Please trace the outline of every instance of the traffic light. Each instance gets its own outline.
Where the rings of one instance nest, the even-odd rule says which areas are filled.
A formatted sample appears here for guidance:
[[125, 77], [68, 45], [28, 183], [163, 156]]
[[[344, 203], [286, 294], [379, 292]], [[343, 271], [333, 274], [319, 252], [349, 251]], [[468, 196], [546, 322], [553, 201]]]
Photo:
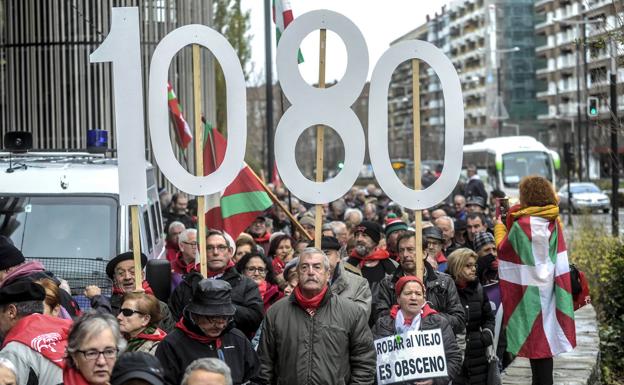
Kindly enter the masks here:
[[564, 159], [569, 170], [574, 168], [575, 160], [575, 156], [572, 145], [571, 143], [564, 143]]
[[588, 114], [590, 117], [594, 117], [598, 116], [598, 109], [599, 101], [597, 97], [588, 97], [588, 101], [587, 108]]

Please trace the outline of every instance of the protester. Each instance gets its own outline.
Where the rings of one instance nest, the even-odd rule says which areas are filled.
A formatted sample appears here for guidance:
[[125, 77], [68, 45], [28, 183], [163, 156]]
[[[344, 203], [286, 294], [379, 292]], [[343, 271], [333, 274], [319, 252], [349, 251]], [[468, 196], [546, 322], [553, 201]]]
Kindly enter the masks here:
[[276, 280], [281, 288], [285, 284], [285, 280], [283, 276], [283, 270], [285, 266], [294, 256], [294, 242], [293, 238], [285, 234], [274, 237], [271, 241], [269, 248], [268, 255], [272, 260], [272, 267], [276, 277]]
[[344, 251], [344, 247], [346, 246], [349, 236], [349, 231], [345, 223], [340, 220], [335, 221], [329, 222], [334, 232], [335, 236], [338, 240], [341, 246], [341, 252]]
[[301, 253], [297, 269], [300, 284], [295, 288], [294, 295], [273, 305], [266, 314], [258, 353], [260, 357], [260, 382], [268, 384], [280, 383], [293, 385], [315, 383], [373, 384], [376, 362], [372, 336], [367, 324], [364, 312], [353, 302], [335, 295], [327, 288], [330, 275], [330, 261], [320, 249], [307, 248]]
[[60, 295], [60, 289], [55, 282], [47, 278], [38, 280], [34, 282], [40, 285], [44, 288], [45, 292], [45, 298], [43, 302], [44, 306], [44, 310], [43, 314], [50, 316], [57, 317], [61, 314]]
[[120, 311], [117, 317], [119, 322], [120, 330], [128, 342], [127, 350], [131, 352], [138, 351], [154, 354], [158, 345], [166, 336], [166, 332], [158, 327], [161, 315], [159, 302], [153, 295], [142, 293], [133, 293], [131, 292], [124, 295]]
[[456, 195], [455, 195], [453, 200], [454, 204], [455, 212], [455, 219], [458, 220], [466, 220], [467, 211], [466, 210], [466, 200], [464, 196], [460, 194]]
[[466, 224], [467, 232], [467, 238], [464, 246], [474, 250], [474, 239], [476, 234], [478, 233], [487, 231], [487, 228], [485, 224], [485, 216], [480, 213], [471, 213], [467, 215], [467, 226]]
[[350, 232], [358, 225], [362, 222], [364, 217], [361, 211], [357, 208], [350, 208], [345, 211], [344, 218], [344, 223], [345, 223], [347, 227], [349, 232]]
[[368, 281], [372, 291], [374, 291], [373, 285], [376, 284], [384, 278], [386, 274], [392, 274], [398, 264], [394, 261], [390, 259], [387, 251], [378, 247], [382, 234], [382, 230], [380, 225], [376, 223], [368, 221], [363, 221], [353, 229], [353, 236], [355, 240], [355, 247], [346, 262], [360, 269], [364, 278]]
[[431, 212], [431, 221], [434, 222], [439, 218], [444, 217], [442, 216], [447, 216], [447, 212], [442, 208], [438, 207], [439, 208], [435, 209]]
[[267, 218], [263, 215], [258, 215], [254, 221], [248, 228], [246, 232], [252, 236], [255, 243], [263, 249], [265, 255], [269, 255], [269, 246], [271, 234], [267, 229], [267, 224], [266, 222]]
[[182, 222], [174, 221], [168, 225], [167, 234], [165, 246], [167, 260], [173, 263], [177, 259], [178, 253], [180, 250], [179, 240], [179, 236], [186, 228]]
[[112, 371], [110, 383], [112, 385], [164, 385], [164, 370], [158, 359], [151, 354], [144, 352], [138, 351], [136, 352], [126, 352], [120, 355]]
[[442, 250], [444, 239], [442, 231], [438, 228], [433, 226], [423, 229], [423, 238], [425, 249], [424, 251], [425, 257], [434, 269], [440, 272], [445, 272], [447, 264], [447, 260]]
[[[206, 237], [207, 261], [207, 277], [228, 282], [232, 288], [231, 298], [236, 310], [234, 317], [234, 326], [239, 329], [248, 336], [252, 336], [260, 324], [263, 313], [263, 304], [257, 284], [239, 272], [231, 260], [233, 250], [230, 242], [222, 232], [217, 230], [209, 230]], [[194, 290], [199, 282], [204, 278], [201, 274], [195, 271], [186, 275], [184, 279], [171, 295], [169, 301], [171, 312], [175, 319], [181, 319], [184, 307], [192, 300]]]
[[486, 208], [486, 202], [482, 197], [478, 196], [471, 196], [473, 197], [468, 197], [466, 204], [466, 210], [468, 214], [473, 213], [481, 213], [483, 214]]
[[286, 286], [284, 289], [284, 296], [290, 296], [298, 284], [298, 277], [296, 269], [299, 260], [298, 256], [286, 264], [283, 274], [286, 280]]
[[202, 358], [194, 361], [186, 368], [184, 375], [182, 379], [181, 385], [232, 385], [233, 383], [230, 369], [226, 363], [221, 360], [213, 358]]
[[[118, 255], [107, 263], [106, 268], [106, 273], [109, 278], [113, 280], [113, 293], [109, 299], [102, 295], [101, 289], [97, 286], [93, 285], [88, 285], [85, 289], [85, 296], [90, 299], [92, 308], [102, 312], [107, 312], [115, 316], [119, 314], [124, 296], [126, 293], [135, 291], [135, 276], [134, 255], [132, 250]], [[175, 322], [166, 303], [159, 301], [161, 317], [159, 327], [167, 332], [171, 331]], [[145, 279], [144, 279], [142, 283], [142, 290], [149, 295], [154, 293]], [[141, 252], [141, 265], [143, 269], [147, 263], [147, 257]]]
[[[424, 272], [423, 279], [428, 293], [427, 299], [431, 307], [448, 320], [455, 333], [461, 333], [465, 328], [465, 315], [453, 280], [449, 275], [435, 271], [428, 262], [424, 259]], [[374, 320], [389, 313], [392, 307], [396, 302], [395, 285], [400, 278], [407, 275], [417, 276], [416, 265], [416, 244], [414, 232], [408, 232], [400, 237], [398, 242], [401, 261], [400, 266], [393, 274], [385, 277], [380, 284], [378, 292], [373, 301], [376, 305], [374, 316]]]
[[257, 251], [255, 242], [253, 240], [250, 236], [245, 236], [248, 234], [241, 233], [237, 239], [235, 243], [235, 253], [232, 258], [233, 262], [236, 263], [241, 259], [243, 255], [256, 251]]
[[474, 197], [478, 197], [482, 199], [484, 203], [487, 201], [488, 197], [485, 187], [478, 174], [476, 165], [470, 164], [467, 168], [468, 181], [465, 186], [464, 196], [468, 198]]
[[195, 268], [196, 261], [198, 254], [197, 229], [186, 229], [180, 233], [178, 238], [179, 242], [179, 250], [171, 264], [173, 275], [179, 276], [175, 280], [177, 285], [181, 281], [181, 277]]
[[4, 358], [0, 358], [0, 385], [17, 385], [17, 370], [14, 364], [9, 360]]
[[[14, 364], [18, 385], [30, 384], [55, 385], [62, 382], [63, 355], [67, 341], [71, 321], [49, 316], [43, 315], [44, 308], [45, 290], [41, 285], [28, 281], [14, 283], [0, 288], [0, 337], [3, 341], [0, 353], [0, 359], [6, 359]], [[55, 349], [48, 348], [53, 345]]]
[[240, 330], [236, 329], [231, 321], [233, 316], [238, 310], [232, 303], [232, 288], [228, 282], [217, 279], [203, 279], [197, 285], [190, 302], [184, 309], [182, 318], [176, 325], [176, 329], [161, 342], [156, 352], [156, 356], [161, 362], [165, 370], [165, 380], [168, 385], [177, 385], [187, 366], [197, 359], [207, 357], [218, 358], [227, 363], [231, 370], [234, 384], [244, 384], [256, 375], [258, 368], [258, 358], [248, 339]]
[[453, 241], [460, 247], [464, 247], [467, 241], [467, 225], [465, 220], [460, 219], [456, 219], [454, 223], [454, 236]]
[[395, 261], [398, 261], [397, 241], [400, 236], [408, 230], [407, 224], [399, 218], [393, 212], [387, 215], [384, 229], [386, 241], [386, 250], [389, 254], [390, 258]]
[[421, 280], [415, 276], [405, 275], [397, 281], [394, 290], [397, 303], [392, 306], [389, 313], [379, 318], [373, 328], [372, 332], [375, 339], [393, 336], [411, 331], [416, 331], [441, 329], [443, 343], [446, 361], [446, 368], [448, 376], [431, 379], [420, 379], [417, 383], [424, 384], [447, 385], [451, 381], [455, 384], [455, 379], [460, 371], [462, 356], [456, 341], [454, 333], [447, 319], [443, 317], [426, 302], [426, 291], [425, 286]]
[[477, 261], [477, 275], [480, 282], [484, 285], [498, 281], [498, 265], [497, 252], [494, 237], [490, 232], [482, 232], [475, 235], [474, 246], [476, 252], [478, 256]]
[[448, 272], [454, 279], [461, 302], [466, 311], [466, 333], [465, 342], [466, 348], [460, 376], [454, 379], [454, 384], [488, 384], [488, 362], [486, 352], [487, 347], [493, 344], [495, 317], [488, 298], [477, 277], [477, 256], [475, 252], [466, 248], [461, 248], [452, 253], [448, 259]]
[[196, 221], [189, 215], [188, 208], [188, 204], [189, 202], [188, 197], [185, 193], [179, 192], [173, 195], [169, 207], [164, 216], [166, 220], [165, 228], [168, 229], [170, 225], [174, 222], [180, 222], [184, 224], [185, 228], [194, 228]]
[[442, 216], [434, 221], [434, 225], [441, 230], [443, 237], [442, 253], [447, 256], [455, 250], [460, 247], [454, 240], [455, 234], [454, 222], [452, 218], [448, 216]]
[[[513, 354], [530, 359], [533, 385], [553, 385], [553, 356], [573, 350], [576, 345], [576, 341], [568, 260], [562, 225], [559, 216], [558, 199], [553, 187], [548, 180], [538, 176], [528, 176], [521, 180], [519, 186], [519, 204], [511, 207], [507, 216], [507, 223], [503, 224], [499, 216], [495, 229], [495, 238], [498, 246], [499, 274], [501, 285], [502, 302], [507, 336], [507, 350]], [[535, 303], [541, 308], [518, 306], [519, 301], [526, 301], [529, 295], [539, 296]], [[541, 322], [550, 316], [553, 322]], [[516, 323], [510, 322], [512, 312]]]
[[241, 272], [247, 277], [253, 280], [257, 285], [264, 304], [264, 312], [266, 312], [270, 306], [278, 300], [282, 298], [283, 294], [280, 290], [276, 281], [271, 263], [262, 254], [255, 252], [244, 255], [236, 264], [236, 269]]

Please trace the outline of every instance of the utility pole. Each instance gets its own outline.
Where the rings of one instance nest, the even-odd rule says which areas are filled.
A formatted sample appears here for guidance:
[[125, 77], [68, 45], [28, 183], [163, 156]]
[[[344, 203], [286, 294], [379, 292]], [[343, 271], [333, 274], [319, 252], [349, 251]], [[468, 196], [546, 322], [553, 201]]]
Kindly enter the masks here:
[[619, 163], [618, 144], [618, 139], [619, 123], [617, 106], [617, 94], [616, 90], [617, 84], [617, 48], [615, 40], [611, 36], [610, 40], [611, 56], [610, 91], [611, 128], [611, 158], [612, 196], [611, 202], [612, 208], [612, 236], [619, 237], [619, 201], [618, 197], [619, 183], [619, 174], [621, 167]]
[[273, 121], [273, 102], [272, 57], [272, 48], [271, 29], [272, 25], [271, 16], [271, 0], [264, 0], [265, 44], [265, 53], [266, 99], [266, 129], [267, 151], [267, 182], [271, 182], [273, 177], [274, 154]]
[[581, 107], [581, 84], [580, 77], [581, 73], [580, 66], [580, 54], [579, 56], [580, 48], [580, 37], [578, 31], [579, 31], [578, 24], [576, 27], [577, 34], [577, 38], [575, 43], [576, 49], [576, 68], [575, 72], [577, 85], [577, 125], [578, 129], [577, 136], [577, 149], [578, 159], [577, 157], [578, 165], [577, 174], [579, 182], [583, 180], [583, 169], [582, 162], [583, 164], [582, 147], [582, 130]]
[[[581, 25], [582, 43], [582, 48], [583, 72], [583, 85], [584, 97], [583, 99], [586, 104], [589, 94], [587, 87], [587, 65], [586, 42], [586, 24], [585, 16], [583, 16]], [[587, 108], [584, 108], [585, 118], [585, 167], [586, 181], [590, 181], [590, 136], [589, 132], [590, 128], [590, 122]], [[581, 131], [579, 126], [579, 132]]]

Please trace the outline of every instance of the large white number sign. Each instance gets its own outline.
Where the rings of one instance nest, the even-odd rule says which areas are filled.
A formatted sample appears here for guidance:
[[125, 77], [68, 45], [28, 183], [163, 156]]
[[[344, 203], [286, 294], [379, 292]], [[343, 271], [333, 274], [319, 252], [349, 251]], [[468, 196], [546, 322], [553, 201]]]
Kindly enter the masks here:
[[[361, 93], [368, 69], [368, 53], [366, 43], [359, 29], [345, 16], [327, 10], [308, 12], [294, 20], [282, 35], [277, 52], [277, 70], [284, 93], [292, 104], [278, 124], [275, 136], [275, 157], [281, 177], [292, 192], [306, 202], [317, 204], [333, 201], [346, 193], [356, 180], [364, 159], [365, 139], [360, 121], [350, 107]], [[235, 51], [223, 36], [206, 26], [188, 25], [172, 31], [157, 46], [151, 62], [149, 81], [149, 122], [155, 158], [166, 177], [181, 190], [194, 195], [208, 195], [225, 189], [237, 175], [243, 163], [246, 143], [246, 91], [243, 73]], [[420, 41], [408, 41], [394, 45], [381, 57], [374, 70], [370, 85], [369, 108], [369, 150], [372, 164], [380, 186], [390, 198], [408, 208], [421, 209], [433, 206], [452, 191], [461, 170], [463, 133], [463, 105], [459, 78], [449, 59], [433, 45]], [[179, 50], [188, 44], [198, 44], [210, 49], [223, 68], [227, 91], [228, 142], [224, 161], [218, 169], [208, 176], [196, 177], [187, 172], [175, 158], [168, 134], [167, 75], [170, 62]], [[444, 90], [446, 131], [443, 175], [425, 191], [415, 191], [403, 185], [392, 170], [388, 151], [387, 128], [387, 98], [392, 72], [401, 62], [414, 58], [424, 60], [437, 72]], [[110, 35], [91, 56], [91, 62], [113, 62], [115, 119], [120, 171], [120, 199], [122, 204], [141, 204], [147, 202], [144, 163], [144, 123], [142, 117], [143, 104], [141, 84], [138, 7], [128, 8], [114, 8]], [[348, 62], [345, 75], [339, 83], [328, 89], [314, 88], [304, 81], [297, 67], [297, 51], [302, 41], [310, 32], [320, 28], [333, 30], [342, 38], [347, 48]], [[297, 139], [306, 128], [320, 124], [331, 126], [340, 136], [345, 148], [345, 166], [336, 177], [320, 183], [308, 180], [298, 169], [294, 153]]]

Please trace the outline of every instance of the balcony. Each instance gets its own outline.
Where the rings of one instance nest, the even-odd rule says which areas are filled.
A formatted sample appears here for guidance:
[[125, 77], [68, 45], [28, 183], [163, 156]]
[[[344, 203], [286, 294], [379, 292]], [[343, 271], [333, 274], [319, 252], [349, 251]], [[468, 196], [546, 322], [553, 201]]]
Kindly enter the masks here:
[[534, 7], [537, 8], [541, 7], [549, 3], [553, 2], [553, 0], [539, 0], [535, 1]]

